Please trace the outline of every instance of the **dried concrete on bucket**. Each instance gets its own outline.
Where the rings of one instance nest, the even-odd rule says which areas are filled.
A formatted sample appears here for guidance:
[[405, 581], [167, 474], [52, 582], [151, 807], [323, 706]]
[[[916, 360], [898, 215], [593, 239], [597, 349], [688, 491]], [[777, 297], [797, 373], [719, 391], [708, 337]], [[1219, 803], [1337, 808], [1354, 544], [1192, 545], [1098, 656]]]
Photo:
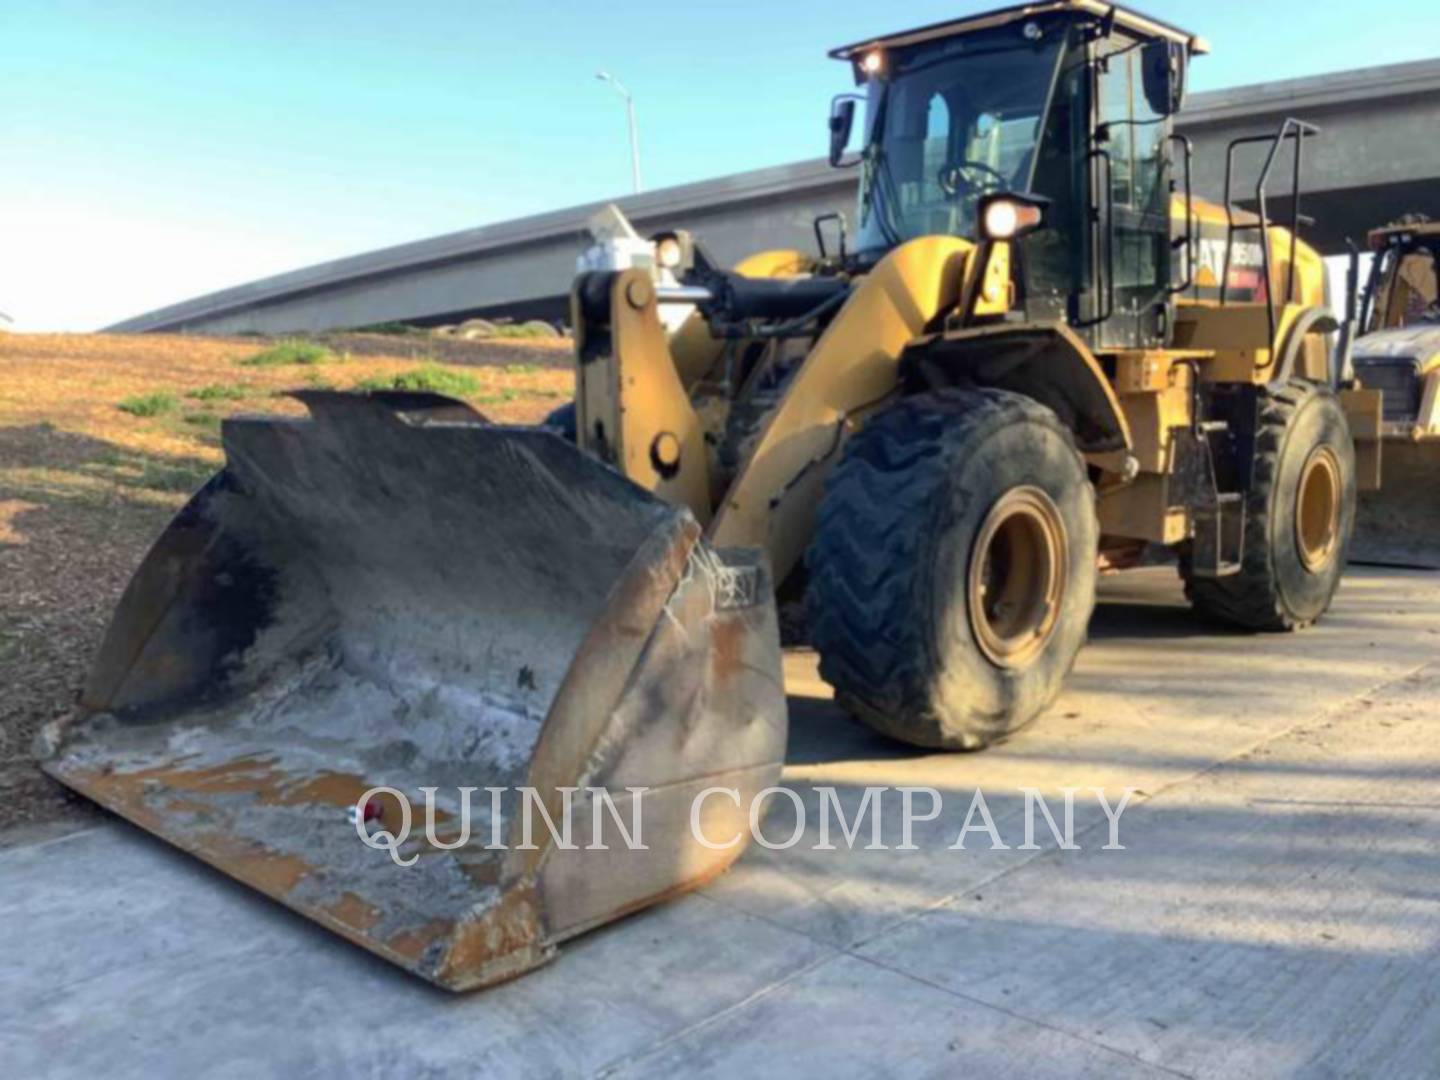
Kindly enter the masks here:
[[[164, 818], [172, 833], [201, 835], [219, 819], [227, 835], [260, 848], [300, 854], [312, 868], [288, 894], [292, 902], [324, 909], [350, 895], [385, 899], [368, 934], [380, 941], [492, 905], [500, 894], [494, 885], [477, 885], [477, 878], [496, 877], [503, 852], [482, 849], [492, 832], [491, 805], [484, 786], [506, 787], [497, 834], [508, 839], [508, 824], [544, 719], [494, 693], [468, 693], [441, 685], [379, 683], [332, 655], [298, 665], [287, 675], [242, 698], [209, 708], [187, 709], [180, 721], [121, 724], [102, 713], [71, 729], [64, 757], [69, 768], [104, 767], [106, 772], [126, 774], [161, 768], [195, 774], [218, 768], [238, 779], [250, 774], [256, 782], [246, 790], [227, 790], [223, 780], [203, 791], [176, 789], [157, 780], [146, 782], [145, 804]], [[416, 809], [409, 840], [397, 850], [403, 859], [421, 855], [413, 867], [398, 867], [384, 854], [360, 845], [352, 823], [354, 807], [291, 797], [316, 780], [335, 775], [365, 777], [370, 787], [388, 786], [406, 794]], [[424, 840], [422, 786], [435, 786], [435, 808], [452, 821], [459, 817], [461, 785], [483, 789], [471, 803], [471, 833], [477, 840], [459, 857], [432, 849]]]

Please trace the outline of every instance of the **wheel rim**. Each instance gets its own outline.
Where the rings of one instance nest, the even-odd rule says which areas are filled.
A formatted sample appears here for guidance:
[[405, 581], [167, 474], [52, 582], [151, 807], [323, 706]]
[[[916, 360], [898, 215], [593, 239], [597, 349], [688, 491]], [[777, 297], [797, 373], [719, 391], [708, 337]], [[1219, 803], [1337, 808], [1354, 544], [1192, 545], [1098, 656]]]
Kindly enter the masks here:
[[1297, 547], [1302, 564], [1310, 572], [1317, 572], [1328, 564], [1335, 552], [1339, 535], [1340, 485], [1340, 471], [1337, 458], [1330, 448], [1322, 446], [1312, 451], [1303, 468], [1298, 489], [1295, 518]]
[[1066, 584], [1067, 535], [1061, 514], [1052, 499], [1039, 488], [1024, 485], [1007, 492], [992, 507], [981, 526], [971, 557], [968, 579], [968, 615], [975, 638], [986, 658], [999, 667], [1014, 668], [1026, 666], [1043, 650], [1055, 631]]

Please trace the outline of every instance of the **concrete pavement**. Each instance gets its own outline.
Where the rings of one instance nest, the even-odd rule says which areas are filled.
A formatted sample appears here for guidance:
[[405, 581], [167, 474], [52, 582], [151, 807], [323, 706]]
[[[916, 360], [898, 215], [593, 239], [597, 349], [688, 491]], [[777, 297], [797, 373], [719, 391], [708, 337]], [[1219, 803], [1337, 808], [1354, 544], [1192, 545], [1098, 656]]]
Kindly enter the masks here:
[[[786, 782], [805, 798], [805, 839], [789, 851], [750, 850], [732, 873], [707, 889], [566, 944], [550, 966], [496, 990], [458, 998], [430, 989], [120, 822], [0, 851], [0, 1057], [15, 1076], [689, 1075], [976, 1076], [1440, 1076], [1440, 574], [1354, 570], [1325, 623], [1301, 635], [1249, 637], [1196, 624], [1168, 568], [1153, 568], [1106, 580], [1089, 647], [1061, 701], [1031, 729], [980, 755], [919, 754], [871, 735], [835, 711], [805, 652], [786, 660], [793, 726]], [[821, 787], [831, 787], [852, 818], [867, 787], [933, 787], [945, 801], [940, 816], [913, 824], [915, 851], [901, 851], [898, 795], [882, 800], [881, 850], [814, 850]], [[1023, 850], [1024, 787], [1039, 789], [1058, 810], [1061, 788], [1076, 787], [1075, 850], [1059, 851], [1042, 822], [1035, 850]], [[981, 788], [1007, 849], [991, 851], [983, 837], [951, 850], [975, 788]], [[1124, 850], [1103, 850], [1109, 823], [1086, 791], [1139, 789], [1119, 823]], [[767, 818], [767, 836], [786, 837], [795, 811], [782, 801]]]

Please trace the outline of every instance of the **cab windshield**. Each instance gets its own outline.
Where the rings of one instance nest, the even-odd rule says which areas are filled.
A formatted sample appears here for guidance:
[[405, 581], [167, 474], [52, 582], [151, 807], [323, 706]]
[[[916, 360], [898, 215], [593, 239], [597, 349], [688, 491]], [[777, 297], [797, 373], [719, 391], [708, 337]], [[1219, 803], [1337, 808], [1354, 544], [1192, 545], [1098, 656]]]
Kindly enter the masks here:
[[1411, 326], [1416, 324], [1440, 322], [1440, 236], [1435, 236], [1430, 243], [1396, 244], [1378, 256], [1373, 291], [1378, 292], [1373, 329]]
[[1038, 41], [1026, 40], [1015, 27], [922, 45], [892, 54], [887, 77], [870, 81], [868, 132], [861, 183], [858, 247], [862, 252], [882, 252], [912, 238], [934, 234], [972, 236], [978, 199], [991, 191], [1029, 191], [1043, 118], [1065, 36], [1054, 27]]

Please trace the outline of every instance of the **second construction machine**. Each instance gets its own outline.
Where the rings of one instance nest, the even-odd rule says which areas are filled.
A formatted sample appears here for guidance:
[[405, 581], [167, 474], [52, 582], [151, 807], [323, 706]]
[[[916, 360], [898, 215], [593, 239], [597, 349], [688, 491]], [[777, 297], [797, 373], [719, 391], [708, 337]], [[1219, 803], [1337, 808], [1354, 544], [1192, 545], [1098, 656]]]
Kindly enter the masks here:
[[1417, 217], [1371, 231], [1368, 238], [1373, 258], [1356, 321], [1359, 336], [1353, 347], [1355, 371], [1363, 386], [1383, 393], [1384, 474], [1382, 490], [1361, 495], [1358, 511], [1354, 555], [1357, 561], [1440, 570], [1440, 223]]
[[[1196, 36], [1105, 2], [1056, 0], [881, 37], [834, 51], [857, 83], [830, 111], [832, 161], [860, 169], [857, 228], [827, 220], [829, 251], [764, 251], [724, 270], [684, 233], [654, 238], [664, 276], [648, 268], [584, 273], [573, 286], [577, 392], [567, 431], [493, 426], [464, 405], [427, 395], [302, 392], [310, 418], [235, 418], [224, 425], [227, 466], [177, 518], [136, 575], [110, 627], [75, 718], [45, 733], [47, 768], [62, 781], [370, 949], [450, 988], [490, 984], [542, 962], [564, 938], [709, 879], [739, 854], [698, 839], [744, 834], [746, 807], [779, 777], [786, 728], [774, 593], [803, 595], [810, 638], [841, 705], [882, 732], [921, 747], [980, 748], [1034, 718], [1056, 695], [1086, 637], [1100, 566], [1133, 563], [1147, 544], [1173, 547], [1197, 611], [1254, 630], [1298, 630], [1327, 611], [1346, 562], [1358, 488], [1376, 479], [1379, 393], [1350, 388], [1332, 365], [1320, 258], [1270, 217], [1264, 185], [1315, 131], [1301, 122], [1231, 146], [1231, 159], [1261, 162], [1253, 216], [1191, 198], [1188, 142], [1171, 132]], [[538, 791], [553, 814], [611, 792], [650, 805], [645, 848], [571, 846], [521, 832], [516, 789]], [[457, 785], [493, 788], [472, 839], [457, 836]], [[394, 835], [403, 867], [359, 844], [344, 817]], [[399, 842], [411, 819], [404, 798], [434, 803], [437, 832]], [[661, 318], [664, 305], [692, 305], [688, 319]]]

